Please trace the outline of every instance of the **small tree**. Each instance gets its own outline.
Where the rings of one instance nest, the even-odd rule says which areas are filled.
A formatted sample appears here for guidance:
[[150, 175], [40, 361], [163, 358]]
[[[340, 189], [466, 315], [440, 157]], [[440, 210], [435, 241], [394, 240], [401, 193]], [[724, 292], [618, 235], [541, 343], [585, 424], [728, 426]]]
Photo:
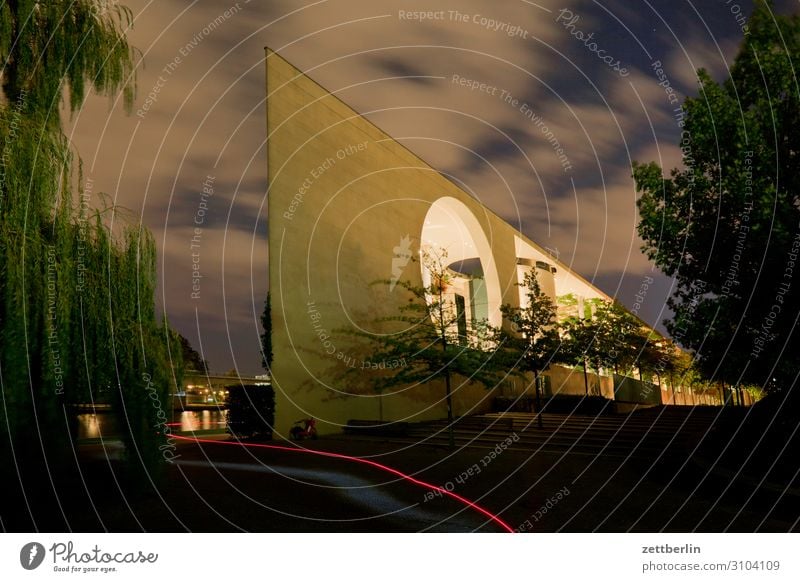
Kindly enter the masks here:
[[[448, 294], [453, 275], [446, 263], [447, 252], [424, 251], [422, 261], [431, 279], [428, 284], [419, 286], [403, 281], [393, 283], [407, 292], [409, 300], [400, 307], [397, 315], [381, 318], [376, 323], [389, 328], [388, 333], [376, 334], [346, 330], [350, 334], [370, 339], [374, 347], [372, 357], [375, 362], [403, 361], [404, 365], [385, 370], [385, 374], [374, 376], [374, 387], [379, 392], [390, 387], [400, 385], [411, 386], [441, 379], [445, 385], [449, 446], [454, 448], [452, 388], [453, 378], [459, 377], [493, 387], [507, 375], [508, 362], [500, 348], [503, 343], [497, 331], [484, 321], [473, 321], [471, 333], [464, 334], [458, 323], [463, 321], [463, 316]], [[393, 281], [383, 280], [374, 283], [389, 286]]]
[[271, 302], [270, 294], [268, 291], [266, 298], [263, 312], [261, 317], [261, 321], [263, 332], [260, 337], [261, 341], [262, 357], [262, 366], [271, 376], [271, 370], [273, 358], [272, 337]]
[[[592, 368], [599, 376], [601, 369], [611, 369], [618, 374], [628, 374], [634, 366], [641, 368], [643, 355], [650, 339], [650, 333], [642, 322], [618, 303], [599, 299], [586, 300], [587, 309], [576, 316], [569, 316], [563, 321], [564, 354], [575, 363], [583, 366], [587, 396], [589, 394], [587, 369]], [[646, 356], [652, 357], [652, 346]]]
[[518, 284], [522, 288], [526, 301], [523, 307], [514, 307], [506, 304], [501, 308], [505, 319], [512, 324], [511, 333], [504, 332], [505, 346], [519, 355], [518, 360], [520, 370], [533, 373], [538, 423], [541, 428], [542, 422], [540, 413], [540, 375], [550, 365], [556, 362], [557, 357], [564, 358], [559, 349], [561, 343], [558, 330], [557, 311], [552, 299], [541, 290], [534, 272], [527, 272], [522, 283]]
[[609, 302], [603, 301], [596, 311], [595, 320], [597, 332], [595, 337], [596, 351], [595, 362], [600, 366], [613, 369], [615, 373], [626, 375], [630, 373], [633, 367], [639, 367], [641, 376], [641, 356], [651, 340], [650, 332], [637, 317], [632, 314], [617, 302]]
[[[598, 371], [605, 361], [605, 355], [600, 346], [604, 343], [600, 337], [605, 333], [605, 329], [595, 316], [603, 302], [598, 299], [589, 299], [584, 301], [583, 311], [579, 309], [562, 319], [560, 328], [561, 342], [561, 351], [564, 361], [581, 366], [583, 370], [586, 397], [589, 395], [588, 369], [591, 367]], [[559, 304], [570, 306], [577, 303], [573, 296], [559, 297]]]

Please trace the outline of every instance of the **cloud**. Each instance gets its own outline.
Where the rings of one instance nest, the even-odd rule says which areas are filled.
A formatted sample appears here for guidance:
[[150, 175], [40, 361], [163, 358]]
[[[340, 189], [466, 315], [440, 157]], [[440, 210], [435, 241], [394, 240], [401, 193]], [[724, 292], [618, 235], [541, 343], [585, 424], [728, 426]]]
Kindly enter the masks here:
[[[662, 159], [667, 168], [676, 164], [677, 128], [668, 98], [649, 66], [654, 58], [662, 59], [675, 90], [682, 95], [694, 91], [694, 66], [706, 66], [717, 78], [735, 53], [740, 34], [734, 21], [709, 18], [720, 10], [701, 8], [712, 35], [699, 20], [674, 3], [651, 2], [678, 38], [649, 10], [621, 1], [598, 3], [575, 0], [572, 10], [581, 17], [578, 26], [630, 69], [623, 79], [555, 18], [562, 5], [552, 1], [491, 3], [479, 0], [421, 2], [418, 9], [398, 0], [359, 1], [186, 3], [173, 0], [128, 2], [137, 18], [130, 40], [143, 52], [134, 115], [124, 116], [119, 103], [92, 96], [67, 127], [96, 191], [105, 191], [154, 231], [162, 259], [159, 299], [180, 331], [196, 337], [194, 307], [189, 297], [192, 267], [190, 242], [205, 183], [212, 176], [214, 186], [202, 227], [203, 298], [199, 303], [202, 342], [215, 369], [228, 370], [235, 358], [242, 371], [258, 372], [257, 321], [267, 284], [265, 208], [266, 181], [263, 48], [267, 44], [437, 168], [462, 181], [484, 203], [541, 244], [558, 248], [579, 272], [604, 286], [645, 272], [651, 267], [637, 248], [635, 200], [629, 159]], [[402, 11], [432, 11], [442, 16], [423, 20], [400, 16]], [[557, 139], [572, 169], [566, 172], [549, 135]], [[539, 125], [525, 112], [523, 104], [541, 120]]]

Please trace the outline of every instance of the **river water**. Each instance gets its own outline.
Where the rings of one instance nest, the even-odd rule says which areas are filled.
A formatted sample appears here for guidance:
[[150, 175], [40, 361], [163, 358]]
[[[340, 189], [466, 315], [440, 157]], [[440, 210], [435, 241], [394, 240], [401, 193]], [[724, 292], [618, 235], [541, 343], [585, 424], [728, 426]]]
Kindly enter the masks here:
[[[178, 411], [177, 409], [174, 413], [174, 419], [170, 425], [174, 432], [183, 431], [219, 430], [221, 432], [225, 432], [225, 410]], [[87, 439], [103, 437], [107, 438], [121, 436], [120, 424], [115, 414], [107, 412], [79, 414], [78, 418], [79, 422], [78, 439]]]

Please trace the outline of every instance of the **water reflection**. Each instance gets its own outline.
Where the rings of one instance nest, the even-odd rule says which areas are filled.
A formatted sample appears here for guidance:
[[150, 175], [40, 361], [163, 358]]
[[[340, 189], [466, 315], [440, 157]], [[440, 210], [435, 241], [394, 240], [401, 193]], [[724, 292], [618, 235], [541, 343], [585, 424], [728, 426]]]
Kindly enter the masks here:
[[225, 429], [225, 411], [213, 410], [203, 410], [201, 411], [184, 411], [176, 421], [177, 424], [173, 425], [173, 430], [190, 431], [204, 430]]
[[[175, 411], [174, 421], [170, 425], [173, 432], [184, 431], [203, 431], [214, 430], [225, 431], [225, 410], [201, 410], [199, 411]], [[78, 415], [79, 429], [78, 427], [78, 439], [107, 438], [121, 436], [122, 431], [115, 415], [109, 412], [98, 412], [96, 413], [87, 413]]]

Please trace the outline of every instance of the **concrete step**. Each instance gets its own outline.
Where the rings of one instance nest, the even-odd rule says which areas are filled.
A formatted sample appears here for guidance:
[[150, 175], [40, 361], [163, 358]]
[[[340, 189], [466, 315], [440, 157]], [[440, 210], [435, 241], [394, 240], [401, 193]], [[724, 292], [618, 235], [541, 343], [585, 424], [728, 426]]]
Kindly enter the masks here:
[[[687, 407], [679, 410], [672, 408], [652, 409], [619, 415], [593, 416], [546, 413], [541, 414], [542, 428], [538, 427], [537, 414], [521, 412], [493, 413], [456, 419], [453, 432], [456, 446], [490, 450], [514, 433], [519, 437], [508, 449], [533, 454], [537, 453], [598, 455], [622, 458], [653, 458], [663, 452], [682, 454], [693, 447], [714, 424], [719, 415], [719, 409], [696, 409]], [[433, 446], [446, 448], [450, 445], [446, 420], [408, 424], [408, 434], [385, 438], [391, 442], [406, 446]], [[355, 435], [349, 438], [375, 438], [364, 435]]]

